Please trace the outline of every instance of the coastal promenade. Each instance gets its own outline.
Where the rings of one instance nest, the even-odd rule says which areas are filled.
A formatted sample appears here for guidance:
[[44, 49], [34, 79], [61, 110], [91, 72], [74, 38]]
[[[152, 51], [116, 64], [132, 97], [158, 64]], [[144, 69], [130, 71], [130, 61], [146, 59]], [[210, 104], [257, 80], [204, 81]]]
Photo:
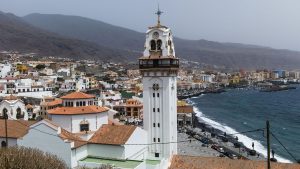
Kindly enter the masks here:
[[[249, 153], [249, 149], [245, 148], [242, 144], [240, 148], [235, 148], [234, 144], [231, 141], [225, 142], [222, 139], [218, 137], [214, 137], [212, 138], [208, 132], [202, 132], [200, 128], [195, 128], [195, 130], [197, 134], [196, 138], [198, 138], [199, 140], [196, 140], [194, 135], [193, 137], [183, 132], [179, 133], [178, 134], [178, 154], [181, 155], [199, 156], [206, 157], [221, 157], [234, 159], [238, 159], [243, 158], [241, 159], [258, 160], [266, 160], [265, 157], [264, 158], [262, 154], [257, 154], [253, 156], [252, 157]], [[191, 142], [186, 142], [184, 141], [191, 139]], [[208, 141], [203, 141], [205, 142], [201, 141], [200, 140], [210, 140]], [[211, 148], [214, 147], [214, 146], [219, 148]], [[204, 139], [200, 139], [201, 138], [206, 138]]]

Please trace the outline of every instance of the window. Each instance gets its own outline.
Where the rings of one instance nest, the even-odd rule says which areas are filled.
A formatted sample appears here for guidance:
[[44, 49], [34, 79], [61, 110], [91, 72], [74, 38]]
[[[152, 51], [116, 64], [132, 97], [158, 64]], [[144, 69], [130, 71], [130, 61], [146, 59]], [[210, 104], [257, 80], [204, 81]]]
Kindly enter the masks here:
[[80, 124], [80, 129], [81, 133], [83, 131], [89, 131], [89, 124], [87, 123], [82, 123], [84, 124]]
[[151, 40], [150, 42], [151, 50], [156, 50], [156, 44], [155, 40]]
[[155, 157], [159, 157], [159, 153], [155, 153]]
[[153, 108], [153, 112], [155, 112], [155, 108]]
[[153, 127], [155, 127], [155, 123], [153, 123]]
[[160, 138], [158, 138], [158, 142], [160, 142]]
[[159, 93], [157, 93], [157, 97], [159, 97]]
[[162, 42], [160, 39], [158, 40], [157, 41], [157, 50], [161, 50]]
[[160, 127], [160, 123], [159, 122], [157, 126]]
[[77, 108], [79, 106], [79, 102], [77, 100], [76, 104]]
[[4, 141], [1, 142], [1, 147], [6, 147], [6, 142]]
[[155, 93], [153, 93], [153, 97], [155, 97]]
[[7, 114], [8, 111], [5, 107], [2, 112], [2, 116], [5, 118], [7, 118], [8, 115]]
[[157, 112], [160, 112], [160, 108], [157, 108]]
[[153, 142], [156, 142], [156, 140], [157, 139], [153, 138]]
[[22, 108], [17, 108], [16, 112], [17, 111], [16, 119], [17, 118], [18, 119], [22, 118], [21, 109]]

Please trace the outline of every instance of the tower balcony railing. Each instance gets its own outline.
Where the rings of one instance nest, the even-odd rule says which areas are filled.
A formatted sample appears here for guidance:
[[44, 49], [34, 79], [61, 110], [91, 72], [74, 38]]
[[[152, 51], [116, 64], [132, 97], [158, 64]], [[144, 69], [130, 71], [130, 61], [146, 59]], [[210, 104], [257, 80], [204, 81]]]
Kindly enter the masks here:
[[179, 68], [179, 59], [172, 58], [168, 58], [166, 59], [140, 59], [139, 62], [139, 68], [142, 69], [159, 68]]

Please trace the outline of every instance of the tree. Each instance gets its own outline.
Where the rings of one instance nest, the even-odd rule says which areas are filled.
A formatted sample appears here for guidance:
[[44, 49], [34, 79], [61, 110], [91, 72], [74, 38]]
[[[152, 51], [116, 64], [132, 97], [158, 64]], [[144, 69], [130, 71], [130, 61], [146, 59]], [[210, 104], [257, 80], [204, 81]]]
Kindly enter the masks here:
[[61, 159], [54, 155], [47, 153], [45, 153], [37, 149], [28, 148], [22, 147], [10, 147], [6, 148], [0, 148], [0, 168], [12, 168], [33, 169], [64, 169], [68, 168], [64, 161], [61, 160]]
[[45, 68], [46, 66], [43, 64], [38, 64], [36, 67], [36, 69], [40, 70]]

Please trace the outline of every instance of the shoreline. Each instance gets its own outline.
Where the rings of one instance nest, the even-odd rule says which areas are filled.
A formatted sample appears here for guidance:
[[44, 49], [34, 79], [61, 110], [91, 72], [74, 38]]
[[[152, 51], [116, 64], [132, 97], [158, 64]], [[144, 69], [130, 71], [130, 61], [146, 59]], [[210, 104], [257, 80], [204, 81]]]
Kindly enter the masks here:
[[[196, 115], [195, 121], [197, 124], [195, 129], [199, 129], [204, 130], [210, 135], [212, 132], [217, 133], [222, 136], [225, 132], [228, 134], [237, 133], [237, 131], [228, 126], [225, 126], [219, 123], [204, 116], [203, 115], [203, 114], [198, 108], [194, 106], [194, 111]], [[255, 149], [258, 154], [265, 159], [267, 155], [266, 148], [261, 144], [259, 140], [255, 140], [251, 138], [246, 135], [241, 134], [237, 134], [234, 136], [238, 136], [238, 142], [240, 142], [242, 147], [243, 147], [248, 151], [252, 149], [251, 144], [253, 141], [255, 144]], [[288, 159], [284, 158], [276, 154], [275, 157], [276, 158], [278, 162], [287, 163], [291, 163], [293, 162]], [[234, 138], [232, 137], [227, 141], [230, 142], [234, 142]], [[193, 105], [196, 103], [189, 99], [187, 100], [193, 104]]]

